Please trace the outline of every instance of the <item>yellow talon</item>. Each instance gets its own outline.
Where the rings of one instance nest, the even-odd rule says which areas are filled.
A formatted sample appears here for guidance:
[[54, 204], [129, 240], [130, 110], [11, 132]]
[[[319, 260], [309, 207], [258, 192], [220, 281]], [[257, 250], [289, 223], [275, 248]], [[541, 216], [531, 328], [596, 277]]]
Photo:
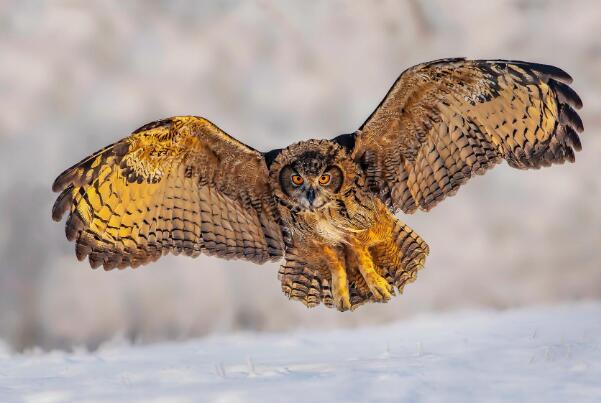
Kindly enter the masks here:
[[345, 311], [351, 309], [350, 296], [348, 286], [347, 273], [338, 256], [335, 250], [328, 246], [324, 247], [324, 253], [329, 262], [329, 266], [332, 278], [331, 287], [334, 305], [336, 306], [339, 311]]
[[378, 274], [376, 270], [371, 256], [365, 246], [354, 240], [353, 245], [358, 261], [359, 269], [375, 300], [379, 302], [386, 302], [391, 298], [393, 290], [392, 286], [388, 282], [388, 281]]
[[391, 298], [392, 294], [392, 286], [382, 277], [374, 270], [373, 272], [365, 273], [361, 270], [364, 277], [369, 288], [372, 293], [375, 300], [379, 302], [386, 302]]
[[342, 267], [342, 270], [337, 272], [335, 276], [333, 272], [332, 285], [332, 290], [334, 303], [339, 311], [345, 311], [351, 309], [350, 296], [348, 288], [348, 284], [345, 270]]

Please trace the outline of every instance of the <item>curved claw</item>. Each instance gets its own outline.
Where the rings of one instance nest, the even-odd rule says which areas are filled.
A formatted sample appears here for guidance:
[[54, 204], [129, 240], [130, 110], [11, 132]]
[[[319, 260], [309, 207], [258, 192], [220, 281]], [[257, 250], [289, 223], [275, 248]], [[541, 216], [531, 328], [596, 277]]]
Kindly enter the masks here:
[[341, 288], [337, 287], [333, 287], [332, 291], [333, 293], [333, 298], [334, 304], [339, 311], [343, 312], [351, 309], [350, 296], [347, 287]]
[[373, 272], [368, 272], [364, 274], [364, 278], [375, 300], [379, 302], [387, 302], [391, 298], [393, 291], [392, 287], [387, 280], [382, 277], [374, 270]]
[[390, 299], [394, 292], [393, 288], [385, 278], [384, 278], [377, 272], [371, 255], [364, 245], [356, 241], [353, 244], [354, 252], [356, 255], [360, 272], [372, 294], [374, 300], [378, 302], [386, 302]]

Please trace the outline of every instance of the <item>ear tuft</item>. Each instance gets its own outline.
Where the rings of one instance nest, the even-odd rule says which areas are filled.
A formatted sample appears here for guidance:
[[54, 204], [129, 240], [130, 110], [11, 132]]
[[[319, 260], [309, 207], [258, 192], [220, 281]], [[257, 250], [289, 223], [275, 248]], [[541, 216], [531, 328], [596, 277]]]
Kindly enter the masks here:
[[277, 157], [282, 151], [281, 147], [280, 149], [275, 149], [267, 152], [263, 154], [265, 160], [268, 168], [269, 169]]
[[343, 134], [336, 137], [331, 140], [336, 143], [340, 146], [345, 149], [346, 153], [350, 155], [355, 147], [355, 143], [357, 134], [355, 133], [352, 133], [348, 134]]

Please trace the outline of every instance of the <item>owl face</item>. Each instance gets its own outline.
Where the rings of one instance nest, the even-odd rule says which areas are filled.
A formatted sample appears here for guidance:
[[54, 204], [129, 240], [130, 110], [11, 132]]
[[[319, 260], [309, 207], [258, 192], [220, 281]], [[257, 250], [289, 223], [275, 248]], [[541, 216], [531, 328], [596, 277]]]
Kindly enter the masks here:
[[355, 182], [360, 179], [358, 167], [349, 156], [344, 148], [335, 142], [326, 140], [308, 140], [293, 144], [283, 150], [279, 150], [269, 167], [270, 171], [270, 182], [273, 193], [277, 200], [280, 200], [281, 213], [283, 217], [287, 216], [292, 210], [313, 211], [324, 208], [340, 201], [348, 190], [355, 186]]
[[336, 200], [337, 196], [341, 189], [344, 182], [344, 175], [341, 167], [331, 161], [328, 157], [317, 152], [308, 152], [299, 156], [299, 158], [281, 169], [279, 175], [279, 185], [283, 193], [294, 203], [303, 209], [308, 210], [313, 210], [321, 208], [329, 202]]

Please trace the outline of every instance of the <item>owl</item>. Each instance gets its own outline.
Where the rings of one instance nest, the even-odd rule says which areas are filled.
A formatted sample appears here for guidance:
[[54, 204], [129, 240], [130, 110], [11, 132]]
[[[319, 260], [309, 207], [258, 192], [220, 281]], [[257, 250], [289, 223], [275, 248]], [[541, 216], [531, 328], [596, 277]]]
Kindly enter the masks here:
[[528, 169], [575, 161], [574, 152], [582, 149], [578, 135], [584, 127], [575, 110], [583, 107], [579, 97], [568, 85], [573, 79], [559, 68], [543, 64], [502, 60], [469, 60], [458, 58], [428, 62], [407, 69], [399, 77], [381, 102], [357, 131], [330, 139], [301, 141], [286, 148], [260, 152], [234, 139], [204, 117], [177, 116], [146, 124], [128, 136], [82, 160], [58, 176], [52, 189], [59, 194], [51, 214], [57, 222], [67, 212], [66, 237], [75, 243], [75, 254], [80, 261], [87, 257], [92, 268], [103, 266], [105, 270], [142, 266], [170, 253], [195, 257], [203, 253], [227, 259], [245, 259], [259, 264], [284, 259], [278, 273], [284, 295], [311, 307], [323, 304], [341, 311], [352, 310], [367, 302], [386, 302], [416, 278], [417, 271], [423, 267], [430, 248], [419, 235], [394, 215], [399, 212], [410, 214], [419, 210], [428, 211], [446, 197], [454, 194], [472, 176], [481, 174], [504, 160], [513, 168]]

